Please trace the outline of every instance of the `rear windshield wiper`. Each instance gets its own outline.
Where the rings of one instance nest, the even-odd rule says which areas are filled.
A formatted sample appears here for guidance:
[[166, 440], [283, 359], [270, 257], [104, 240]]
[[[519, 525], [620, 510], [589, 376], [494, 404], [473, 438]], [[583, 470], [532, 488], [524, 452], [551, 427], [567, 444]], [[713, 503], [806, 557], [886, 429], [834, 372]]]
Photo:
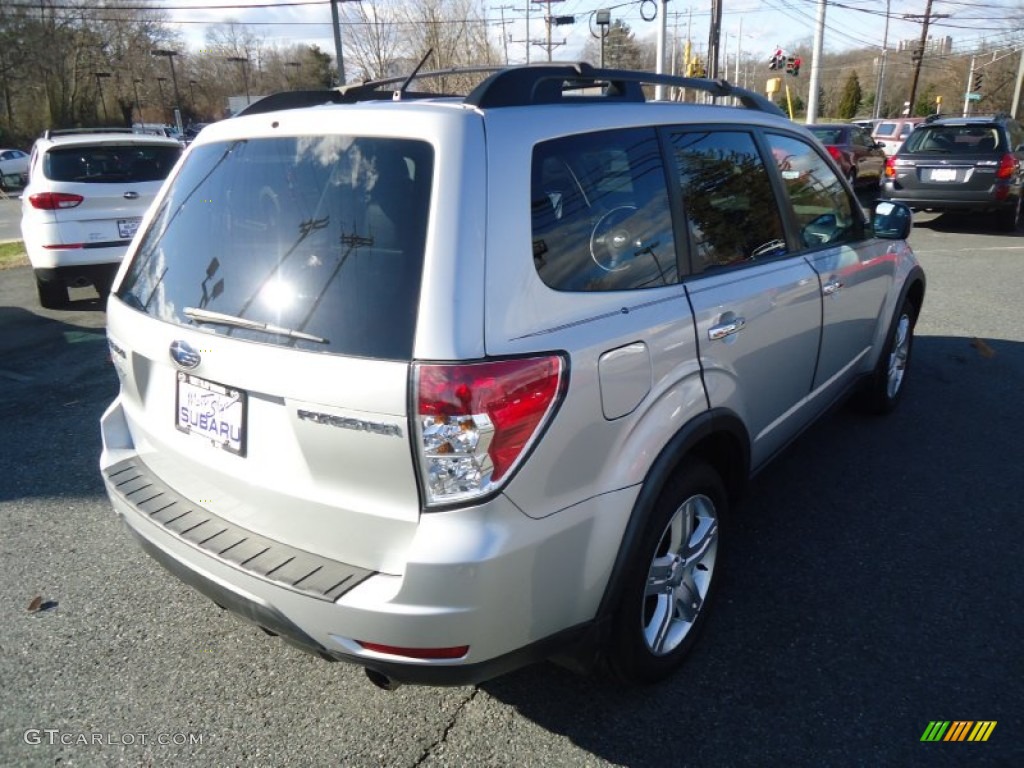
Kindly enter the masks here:
[[231, 315], [186, 306], [183, 311], [184, 315], [199, 323], [218, 324], [258, 331], [300, 340], [304, 340], [324, 344], [329, 343], [327, 339], [310, 334], [270, 324]]

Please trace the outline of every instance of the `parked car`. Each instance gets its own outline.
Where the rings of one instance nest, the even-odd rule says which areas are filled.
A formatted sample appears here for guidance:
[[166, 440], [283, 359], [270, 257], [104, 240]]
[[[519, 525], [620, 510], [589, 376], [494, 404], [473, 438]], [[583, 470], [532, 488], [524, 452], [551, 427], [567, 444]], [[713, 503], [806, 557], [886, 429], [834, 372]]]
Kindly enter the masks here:
[[823, 123], [806, 126], [823, 144], [850, 183], [856, 187], [877, 187], [883, 176], [886, 157], [881, 144], [873, 140], [865, 130], [858, 125], [839, 123]]
[[23, 187], [27, 181], [29, 155], [20, 149], [0, 149], [0, 189], [5, 191]]
[[902, 118], [882, 119], [875, 126], [871, 136], [875, 141], [881, 144], [886, 156], [893, 156], [918, 124], [925, 118], [915, 117], [900, 117]]
[[48, 130], [33, 146], [30, 160], [29, 181], [22, 195], [21, 230], [25, 247], [34, 271], [39, 299], [42, 307], [59, 308], [68, 302], [68, 287], [92, 284], [104, 299], [119, 264], [151, 201], [183, 150], [175, 139], [134, 133], [130, 129], [76, 130]]
[[916, 129], [897, 153], [888, 159], [885, 180], [881, 193], [886, 199], [901, 202], [916, 210], [937, 211], [971, 211], [993, 214], [1000, 226], [1008, 230], [1016, 230], [1021, 224], [1022, 185], [1024, 181], [1024, 127], [1008, 116], [963, 118], [944, 118], [931, 120]]
[[[620, 679], [643, 683], [666, 677], [685, 659], [708, 615], [729, 541], [725, 523], [748, 479], [834, 403], [855, 391], [869, 411], [888, 412], [904, 396], [914, 328], [924, 297], [924, 275], [907, 242], [912, 213], [900, 204], [879, 203], [869, 218], [816, 139], [760, 95], [710, 80], [700, 87], [712, 96], [737, 98], [743, 106], [645, 102], [649, 73], [555, 64], [498, 70], [464, 96], [432, 96], [401, 78], [328, 91], [274, 95], [202, 131], [162, 190], [121, 268], [108, 304], [108, 339], [121, 390], [103, 416], [100, 467], [113, 507], [151, 556], [219, 605], [313, 653], [363, 666], [377, 685], [472, 683], [552, 655], [585, 669], [599, 660]], [[693, 79], [659, 80], [693, 89]]]

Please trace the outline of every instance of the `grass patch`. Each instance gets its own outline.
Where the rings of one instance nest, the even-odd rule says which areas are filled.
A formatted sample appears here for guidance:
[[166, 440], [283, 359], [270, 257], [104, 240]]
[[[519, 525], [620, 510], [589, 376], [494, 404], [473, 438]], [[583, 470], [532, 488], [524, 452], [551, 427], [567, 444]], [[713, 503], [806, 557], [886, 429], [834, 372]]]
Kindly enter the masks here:
[[27, 266], [29, 263], [22, 241], [7, 243], [0, 243], [0, 269], [12, 268], [22, 266]]

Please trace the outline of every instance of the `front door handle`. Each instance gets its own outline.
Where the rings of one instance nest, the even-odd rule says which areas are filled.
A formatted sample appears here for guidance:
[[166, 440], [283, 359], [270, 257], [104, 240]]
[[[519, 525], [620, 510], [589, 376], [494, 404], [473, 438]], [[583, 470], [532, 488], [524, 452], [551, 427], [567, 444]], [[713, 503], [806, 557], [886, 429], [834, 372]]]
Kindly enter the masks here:
[[745, 319], [741, 317], [735, 317], [728, 321], [708, 328], [708, 338], [713, 341], [720, 340], [737, 333], [745, 327]]

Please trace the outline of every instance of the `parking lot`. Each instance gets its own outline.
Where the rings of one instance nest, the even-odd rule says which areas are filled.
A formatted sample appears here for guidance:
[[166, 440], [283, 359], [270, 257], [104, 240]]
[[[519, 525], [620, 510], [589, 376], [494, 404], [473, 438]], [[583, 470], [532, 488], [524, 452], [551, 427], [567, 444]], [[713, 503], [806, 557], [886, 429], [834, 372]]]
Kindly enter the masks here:
[[[981, 220], [920, 216], [911, 239], [929, 279], [905, 401], [888, 419], [867, 419], [842, 407], [804, 435], [755, 481], [730, 530], [718, 602], [699, 646], [680, 673], [660, 687], [627, 689], [543, 664], [472, 688], [379, 690], [355, 667], [323, 662], [234, 619], [160, 569], [126, 534], [110, 509], [97, 469], [100, 415], [117, 390], [103, 333], [103, 309], [85, 288], [66, 312], [39, 310], [29, 269], [0, 270], [0, 610], [0, 766], [227, 765], [461, 766], [1020, 765], [1024, 747], [1024, 677], [1021, 546], [1023, 538], [1024, 314], [1019, 297], [1024, 271], [1024, 236], [999, 234]], [[934, 720], [997, 721], [985, 743], [923, 743], [923, 731]]]

